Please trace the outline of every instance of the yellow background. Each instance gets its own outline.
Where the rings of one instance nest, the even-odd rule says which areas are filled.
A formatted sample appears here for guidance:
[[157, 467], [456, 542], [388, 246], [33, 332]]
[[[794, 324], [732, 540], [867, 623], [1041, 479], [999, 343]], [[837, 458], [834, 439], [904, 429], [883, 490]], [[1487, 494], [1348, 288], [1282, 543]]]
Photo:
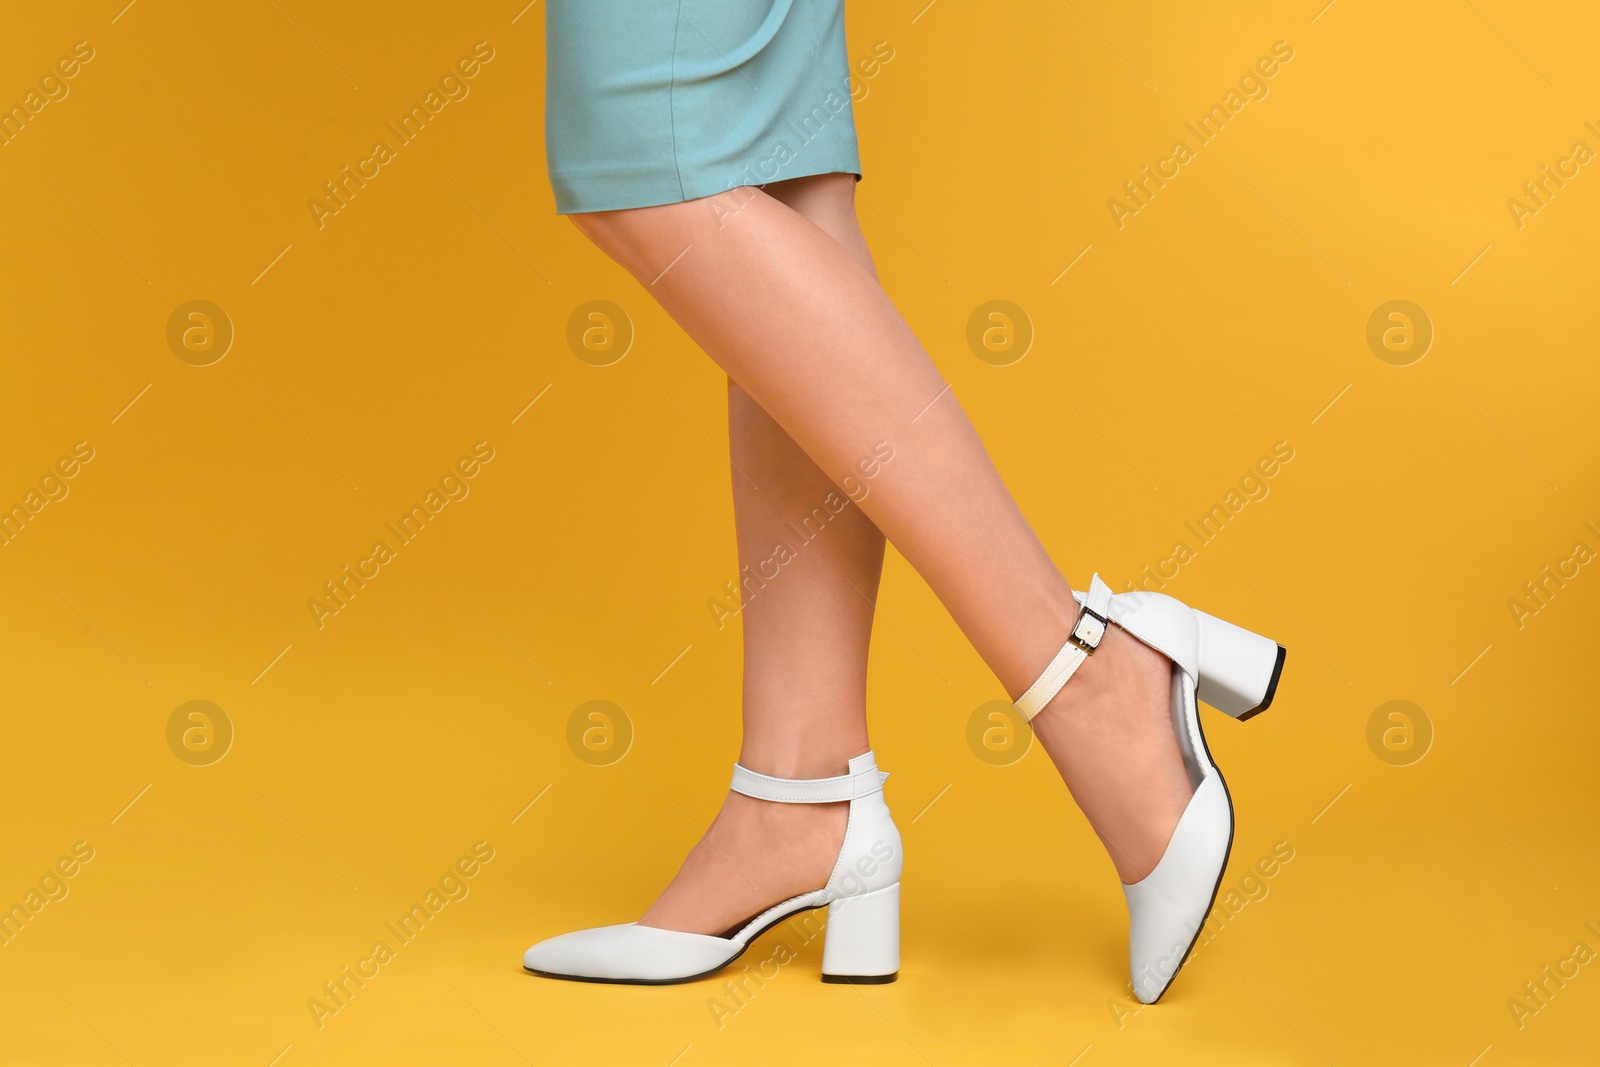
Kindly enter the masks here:
[[[5, 828], [0, 903], [19, 901], [78, 840], [95, 855], [0, 953], [0, 1061], [10, 1064], [667, 1063], [1226, 1063], [1591, 1063], [1600, 1058], [1600, 964], [1590, 962], [1521, 1027], [1506, 1003], [1582, 942], [1600, 952], [1592, 663], [1600, 582], [1592, 562], [1520, 627], [1506, 603], [1581, 541], [1600, 551], [1593, 308], [1600, 177], [1593, 162], [1519, 229], [1505, 203], [1600, 124], [1594, 13], [1575, 3], [1131, 5], [851, 2], [851, 57], [893, 48], [856, 110], [866, 172], [861, 213], [885, 283], [974, 418], [1020, 502], [1075, 584], [1097, 569], [1121, 589], [1281, 440], [1295, 455], [1167, 591], [1284, 642], [1291, 655], [1273, 710], [1247, 725], [1207, 719], [1240, 813], [1228, 888], [1283, 841], [1294, 856], [1202, 947], [1162, 1005], [1129, 1014], [1123, 903], [1110, 866], [1040, 750], [996, 768], [967, 747], [969, 716], [1002, 693], [918, 578], [891, 552], [873, 655], [873, 739], [909, 850], [902, 981], [861, 990], [818, 983], [816, 941], [719, 1028], [709, 1006], [723, 980], [652, 990], [537, 981], [519, 970], [524, 946], [563, 929], [636, 918], [717, 808], [737, 746], [739, 634], [715, 629], [705, 602], [735, 575], [721, 375], [627, 277], [553, 214], [542, 144], [543, 5], [216, 4], [113, 1], [19, 7], [0, 36], [0, 102], [18, 101], [80, 39], [96, 54], [0, 155], [1, 503], [19, 502], [78, 440], [95, 456], [0, 554]], [[306, 605], [479, 440], [496, 450], [470, 487], [320, 631]], [[481, 39], [494, 60], [323, 229], [306, 205]], [[1106, 204], [1281, 39], [1295, 58], [1121, 230]], [[306, 1004], [481, 840], [495, 858], [321, 1030]], [[598, 369], [567, 347], [568, 315], [595, 298], [621, 305], [637, 333], [625, 359]], [[189, 299], [215, 301], [237, 330], [225, 359], [196, 368], [167, 347], [167, 318]], [[965, 342], [970, 313], [995, 298], [1024, 308], [1037, 336], [1020, 363], [989, 366]], [[1394, 298], [1424, 308], [1436, 337], [1419, 363], [1393, 367], [1367, 347], [1368, 316]], [[222, 707], [236, 734], [219, 763], [188, 766], [167, 745], [173, 709], [198, 698]], [[624, 708], [635, 737], [620, 762], [589, 766], [566, 743], [572, 710], [598, 698]], [[1391, 699], [1419, 706], [1434, 735], [1422, 760], [1396, 767], [1368, 743], [1368, 719]], [[777, 931], [742, 962], [769, 958]]]

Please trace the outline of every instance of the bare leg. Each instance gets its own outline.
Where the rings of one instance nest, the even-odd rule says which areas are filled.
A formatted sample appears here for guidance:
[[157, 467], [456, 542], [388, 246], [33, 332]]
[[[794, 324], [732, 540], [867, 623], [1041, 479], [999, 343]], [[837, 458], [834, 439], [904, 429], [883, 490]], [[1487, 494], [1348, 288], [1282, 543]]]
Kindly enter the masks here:
[[[836, 480], [846, 477], [884, 441], [894, 452], [858, 505], [922, 574], [1013, 698], [1026, 688], [1060, 648], [1078, 613], [1070, 589], [1010, 497], [969, 421], [915, 337], [871, 274], [844, 246], [798, 212], [759, 190], [742, 189], [729, 198], [571, 217], [598, 246], [632, 273], [703, 348]], [[1191, 792], [1167, 713], [1169, 677], [1164, 659], [1115, 629], [1114, 633], [1035, 722], [1036, 731], [1103, 839], [1124, 881], [1138, 880], [1158, 860]]]
[[[848, 759], [869, 749], [865, 706], [867, 653], [885, 543], [882, 535], [853, 503], [835, 512], [827, 505], [847, 499], [806, 454], [739, 385], [729, 381], [729, 418], [734, 506], [741, 573], [755, 576], [743, 590], [744, 678], [742, 764], [758, 772], [789, 778], [828, 777], [845, 773]], [[705, 837], [690, 853], [675, 879], [640, 921], [643, 925], [718, 934], [779, 901], [825, 884], [845, 834], [848, 804], [796, 805], [767, 802], [731, 792]], [[871, 272], [873, 264], [855, 221], [849, 189], [825, 178], [804, 178], [768, 186], [768, 190], [849, 250]], [[778, 545], [788, 549], [787, 563], [774, 560]]]

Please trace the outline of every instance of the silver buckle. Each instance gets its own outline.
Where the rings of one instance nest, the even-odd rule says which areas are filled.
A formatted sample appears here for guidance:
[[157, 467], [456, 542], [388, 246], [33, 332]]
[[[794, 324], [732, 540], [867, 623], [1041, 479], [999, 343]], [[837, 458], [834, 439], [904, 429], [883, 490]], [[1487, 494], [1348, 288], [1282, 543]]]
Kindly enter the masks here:
[[1108, 619], [1092, 609], [1085, 604], [1079, 619], [1067, 639], [1087, 655], [1093, 654], [1104, 636], [1108, 626]]

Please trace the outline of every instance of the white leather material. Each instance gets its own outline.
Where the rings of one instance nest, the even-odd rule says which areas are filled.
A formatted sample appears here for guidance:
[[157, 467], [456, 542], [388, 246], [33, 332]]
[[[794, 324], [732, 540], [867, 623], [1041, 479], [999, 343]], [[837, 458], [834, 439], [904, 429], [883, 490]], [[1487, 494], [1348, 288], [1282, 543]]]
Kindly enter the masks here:
[[549, 974], [616, 980], [647, 981], [667, 981], [685, 978], [717, 968], [728, 961], [744, 946], [731, 940], [713, 936], [667, 930], [630, 923], [581, 930], [545, 940], [529, 948], [524, 955], [524, 968]]
[[[825, 888], [830, 900], [881, 889], [899, 881], [903, 867], [902, 841], [881, 789], [851, 802], [846, 835], [837, 861]], [[877, 771], [871, 751], [850, 761], [851, 774]]]
[[[1147, 644], [1168, 656], [1193, 679], [1199, 677], [1197, 620], [1195, 611], [1182, 602], [1161, 593], [1135, 591], [1112, 595], [1108, 615], [1111, 620]], [[1075, 597], [1082, 601], [1082, 594], [1075, 592]]]
[[1087, 657], [1087, 653], [1075, 644], [1069, 642], [1064, 645], [1035, 683], [1014, 702], [1014, 707], [1024, 722], [1030, 722], [1059, 692]]
[[[1269, 684], [1278, 649], [1275, 642], [1211, 618], [1162, 593], [1137, 591], [1113, 595], [1108, 612], [1110, 620], [1173, 661], [1172, 718], [1179, 745], [1195, 791], [1155, 869], [1140, 882], [1123, 886], [1130, 917], [1130, 970], [1135, 994], [1142, 1003], [1154, 1003], [1166, 990], [1202, 930], [1228, 858], [1234, 826], [1232, 803], [1221, 774], [1209, 757], [1200, 725], [1197, 700], [1200, 690], [1225, 689], [1222, 710], [1235, 715], [1256, 705]], [[1210, 648], [1201, 648], [1202, 630], [1212, 622]], [[1081, 604], [1087, 594], [1074, 592]]]
[[1130, 971], [1136, 996], [1142, 1003], [1154, 1003], [1167, 988], [1203, 926], [1227, 855], [1232, 831], [1231, 806], [1220, 775], [1213, 769], [1193, 795], [1158, 865], [1148, 876], [1133, 885], [1123, 884], [1130, 917]]
[[824, 803], [849, 801], [881, 791], [883, 781], [888, 777], [887, 772], [880, 772], [873, 766], [859, 772], [823, 779], [797, 780], [778, 778], [758, 773], [736, 763], [730, 785], [733, 790], [759, 799], [789, 803]]
[[1089, 613], [1108, 619], [1113, 594], [1096, 572], [1092, 577], [1089, 589], [1082, 593], [1074, 590], [1074, 596], [1086, 610], [1074, 625], [1072, 636], [1062, 647], [1032, 686], [1013, 703], [1024, 722], [1030, 721], [1058, 694], [1089, 654], [1083, 646], [1097, 647], [1105, 632], [1105, 624]]
[[900, 959], [899, 919], [900, 883], [868, 893], [840, 898], [829, 905], [821, 969], [824, 975], [835, 977], [890, 975], [898, 971]]
[[1123, 886], [1130, 917], [1129, 948], [1130, 972], [1135, 994], [1142, 1003], [1153, 1003], [1165, 992], [1202, 928], [1227, 860], [1233, 829], [1233, 807], [1221, 775], [1208, 756], [1198, 715], [1199, 645], [1198, 613], [1176, 599], [1159, 593], [1133, 592], [1113, 596], [1110, 619], [1173, 661], [1172, 715], [1175, 732], [1195, 792], [1180, 819], [1157, 866], [1140, 882]]
[[875, 904], [852, 911], [853, 921], [841, 928], [840, 941], [857, 944], [853, 967], [865, 960], [888, 960], [889, 933], [875, 928], [883, 922], [893, 922], [893, 965], [882, 971], [846, 971], [841, 973], [888, 974], [898, 968], [898, 895], [879, 892], [898, 884], [903, 867], [901, 839], [884, 798], [881, 784], [888, 774], [878, 771], [872, 751], [850, 759], [846, 776], [817, 780], [784, 780], [756, 774], [736, 765], [734, 789], [778, 802], [811, 803], [849, 801], [846, 835], [827, 883], [821, 888], [781, 901], [746, 922], [729, 938], [667, 930], [630, 923], [577, 931], [542, 941], [525, 951], [524, 968], [547, 975], [627, 982], [669, 982], [695, 977], [720, 968], [740, 954], [751, 939], [787, 915], [874, 893]]
[[1196, 610], [1199, 660], [1199, 699], [1233, 717], [1246, 717], [1259, 708], [1265, 700], [1278, 664], [1279, 647], [1275, 641]]

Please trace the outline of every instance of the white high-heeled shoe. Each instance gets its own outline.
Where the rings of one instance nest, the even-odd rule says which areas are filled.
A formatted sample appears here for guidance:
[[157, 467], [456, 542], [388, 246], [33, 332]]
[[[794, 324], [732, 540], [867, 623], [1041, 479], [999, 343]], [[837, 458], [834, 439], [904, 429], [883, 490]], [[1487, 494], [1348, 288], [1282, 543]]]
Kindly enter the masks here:
[[708, 976], [736, 960], [762, 932], [798, 913], [826, 906], [828, 913], [821, 966], [823, 982], [884, 983], [895, 981], [899, 966], [899, 890], [903, 862], [901, 838], [883, 797], [882, 784], [888, 773], [878, 771], [872, 751], [851, 759], [847, 775], [825, 779], [793, 780], [762, 775], [735, 764], [731, 789], [764, 800], [788, 803], [850, 802], [847, 830], [834, 868], [825, 886], [781, 902], [746, 921], [727, 936], [687, 933], [629, 923], [576, 931], [539, 942], [525, 951], [524, 969], [545, 977], [626, 984], [670, 984]]
[[1287, 651], [1274, 641], [1195, 610], [1164, 594], [1145, 592], [1113, 594], [1096, 573], [1086, 593], [1074, 592], [1083, 610], [1067, 642], [1036, 683], [1014, 703], [1023, 720], [1030, 720], [1043, 709], [1099, 644], [1111, 622], [1169, 658], [1173, 663], [1172, 719], [1194, 792], [1157, 866], [1141, 881], [1122, 884], [1130, 917], [1130, 968], [1135, 994], [1142, 1003], [1152, 1004], [1164, 993], [1189, 954], [1214, 903], [1231, 848], [1234, 826], [1232, 801], [1222, 775], [1210, 758], [1196, 706], [1200, 700], [1241, 721], [1263, 712], [1272, 703]]

